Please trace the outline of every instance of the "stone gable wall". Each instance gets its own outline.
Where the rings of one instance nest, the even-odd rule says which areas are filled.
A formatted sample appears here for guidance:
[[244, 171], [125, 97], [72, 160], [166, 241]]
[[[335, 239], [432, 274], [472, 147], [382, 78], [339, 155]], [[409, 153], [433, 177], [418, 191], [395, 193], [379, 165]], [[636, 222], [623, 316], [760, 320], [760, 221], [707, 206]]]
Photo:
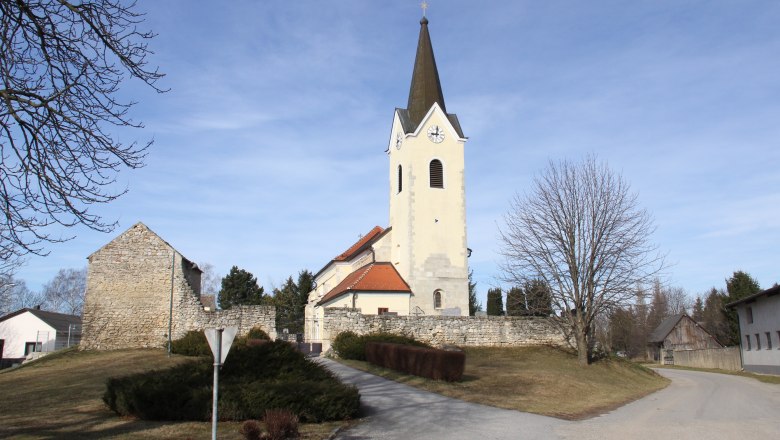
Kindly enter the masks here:
[[500, 317], [496, 316], [480, 317], [464, 316], [460, 317], [444, 316], [413, 316], [363, 315], [359, 309], [329, 308], [325, 309], [323, 343], [323, 348], [327, 349], [338, 333], [345, 331], [352, 331], [358, 334], [385, 332], [406, 335], [435, 346], [449, 345], [464, 346], [516, 346], [547, 345], [562, 346], [567, 344], [566, 338], [548, 319], [535, 317]]
[[105, 349], [163, 347], [167, 344], [170, 317], [171, 291], [171, 265], [174, 264], [173, 291], [172, 338], [177, 339], [189, 331], [220, 326], [235, 325], [239, 327], [239, 336], [255, 326], [260, 326], [273, 338], [275, 334], [275, 311], [273, 307], [259, 306], [245, 306], [217, 312], [205, 312], [197, 294], [200, 286], [194, 290], [188, 280], [199, 280], [199, 272], [193, 270], [191, 263], [168, 244], [140, 222], [89, 257], [88, 272], [83, 319], [82, 349]]

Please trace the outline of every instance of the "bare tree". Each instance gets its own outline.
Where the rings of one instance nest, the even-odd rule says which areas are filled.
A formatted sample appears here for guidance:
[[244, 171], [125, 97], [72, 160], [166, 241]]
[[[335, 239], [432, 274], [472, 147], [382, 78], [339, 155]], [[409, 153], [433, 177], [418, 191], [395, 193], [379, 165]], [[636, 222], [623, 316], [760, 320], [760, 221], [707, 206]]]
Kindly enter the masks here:
[[515, 196], [505, 217], [505, 225], [499, 231], [504, 259], [503, 270], [506, 281], [515, 285], [537, 278], [549, 285], [555, 323], [574, 341], [581, 365], [587, 365], [592, 358], [594, 339], [593, 329], [597, 318], [620, 306], [627, 304], [634, 295], [636, 286], [651, 281], [663, 266], [663, 258], [649, 240], [654, 229], [651, 217], [647, 211], [638, 207], [637, 198], [623, 178], [592, 156], [577, 164], [566, 161], [550, 162], [546, 170], [536, 178], [529, 194]]
[[217, 274], [213, 265], [207, 262], [202, 262], [198, 265], [202, 272], [201, 277], [201, 294], [206, 295], [216, 295], [221, 288], [221, 277]]
[[25, 281], [23, 280], [12, 278], [6, 287], [8, 289], [10, 302], [8, 311], [13, 311], [24, 308], [33, 308], [41, 306], [45, 300], [41, 293], [30, 290], [27, 286]]
[[81, 315], [83, 307], [86, 288], [87, 268], [80, 269], [60, 269], [55, 277], [43, 286], [44, 307], [48, 310], [73, 315]]
[[113, 186], [121, 169], [141, 167], [150, 142], [142, 145], [120, 143], [109, 131], [117, 127], [142, 127], [128, 117], [128, 111], [135, 102], [121, 102], [116, 95], [125, 76], [135, 77], [161, 92], [154, 84], [163, 75], [147, 68], [148, 42], [155, 34], [138, 30], [142, 15], [134, 11], [135, 4], [117, 0], [87, 0], [72, 3], [66, 0], [0, 0], [0, 201], [0, 259], [32, 253], [44, 255], [43, 242], [60, 242], [70, 238], [52, 234], [51, 226], [56, 224], [68, 227], [81, 224], [100, 231], [110, 231], [117, 223], [107, 222], [88, 210], [91, 206], [112, 201], [126, 192]]

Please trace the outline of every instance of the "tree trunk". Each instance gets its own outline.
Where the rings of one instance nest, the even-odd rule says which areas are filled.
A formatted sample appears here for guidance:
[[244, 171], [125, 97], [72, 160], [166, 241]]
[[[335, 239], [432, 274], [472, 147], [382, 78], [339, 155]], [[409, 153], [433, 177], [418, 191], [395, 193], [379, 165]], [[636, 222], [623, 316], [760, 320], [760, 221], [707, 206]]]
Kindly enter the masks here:
[[590, 361], [588, 341], [587, 330], [580, 325], [578, 325], [575, 331], [575, 336], [577, 348], [578, 356], [578, 361], [581, 366], [588, 366]]

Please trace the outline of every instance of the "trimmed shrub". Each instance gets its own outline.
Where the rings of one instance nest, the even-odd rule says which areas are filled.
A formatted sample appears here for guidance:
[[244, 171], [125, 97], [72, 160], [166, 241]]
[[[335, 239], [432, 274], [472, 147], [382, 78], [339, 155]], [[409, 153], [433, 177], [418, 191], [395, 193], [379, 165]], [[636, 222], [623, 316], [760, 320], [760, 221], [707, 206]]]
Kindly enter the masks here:
[[[355, 387], [344, 385], [323, 367], [307, 360], [288, 343], [275, 340], [258, 346], [237, 345], [232, 347], [220, 374], [220, 391], [219, 414], [221, 420], [237, 420], [262, 419], [268, 409], [288, 409], [303, 422], [350, 419], [359, 411], [359, 394]], [[202, 358], [169, 369], [109, 379], [103, 399], [108, 406], [120, 415], [133, 416], [147, 420], [209, 420], [211, 416], [213, 369], [210, 359]]]
[[284, 410], [266, 410], [264, 421], [269, 440], [275, 440], [296, 439], [300, 437], [298, 429], [298, 417], [290, 411]]
[[212, 353], [207, 340], [203, 331], [188, 331], [183, 338], [171, 341], [171, 349], [172, 353], [188, 356], [210, 356]]
[[359, 336], [350, 330], [337, 334], [332, 346], [337, 355], [344, 359], [350, 359], [364, 361], [366, 360], [366, 344], [370, 342], [382, 342], [423, 347], [430, 347], [429, 345], [410, 337], [388, 333], [375, 333]]
[[457, 381], [461, 380], [465, 366], [465, 354], [459, 350], [445, 350], [389, 343], [371, 342], [366, 345], [366, 355], [369, 362], [376, 365], [414, 375], [436, 380]]
[[338, 334], [331, 345], [333, 349], [339, 357], [344, 359], [365, 360], [365, 349], [362, 337], [351, 331], [346, 331]]
[[254, 327], [249, 330], [249, 331], [247, 335], [247, 339], [256, 339], [269, 340], [271, 339], [267, 333], [260, 327]]

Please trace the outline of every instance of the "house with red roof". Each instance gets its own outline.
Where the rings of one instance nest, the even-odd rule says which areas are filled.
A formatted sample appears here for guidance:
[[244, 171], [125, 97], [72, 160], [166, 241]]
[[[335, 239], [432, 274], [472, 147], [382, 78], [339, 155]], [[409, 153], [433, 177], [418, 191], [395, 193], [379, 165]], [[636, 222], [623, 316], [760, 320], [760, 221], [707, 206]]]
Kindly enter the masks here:
[[321, 342], [327, 347], [329, 335], [324, 334], [324, 309], [332, 307], [358, 309], [364, 314], [468, 316], [468, 250], [466, 235], [464, 160], [465, 137], [456, 114], [447, 113], [426, 18], [422, 17], [407, 107], [395, 109], [389, 141], [385, 152], [389, 160], [389, 227], [376, 226], [324, 266], [315, 276], [316, 287], [310, 294], [306, 309], [305, 336], [308, 341]]

